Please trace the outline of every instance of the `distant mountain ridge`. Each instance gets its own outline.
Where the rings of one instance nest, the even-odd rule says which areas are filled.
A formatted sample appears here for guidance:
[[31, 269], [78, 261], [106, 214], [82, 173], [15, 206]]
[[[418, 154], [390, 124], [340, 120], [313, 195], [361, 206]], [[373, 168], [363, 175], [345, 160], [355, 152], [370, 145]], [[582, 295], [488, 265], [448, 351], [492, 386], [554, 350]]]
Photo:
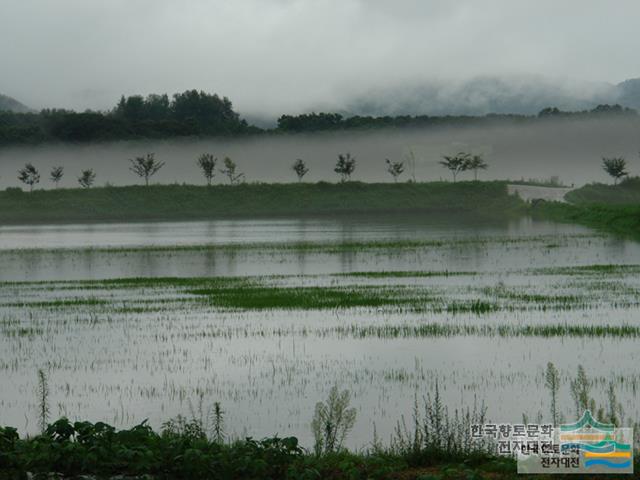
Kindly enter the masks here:
[[616, 104], [640, 110], [640, 78], [630, 79], [620, 83], [563, 81], [534, 76], [494, 77], [488, 76], [453, 82], [432, 82], [408, 84], [402, 87], [386, 87], [374, 89], [362, 94], [352, 96], [345, 101], [344, 113], [355, 115], [389, 116], [404, 115], [483, 115], [491, 113], [504, 114], [535, 114], [547, 107], [556, 107], [561, 110], [572, 111], [589, 110], [600, 104]]
[[28, 112], [31, 110], [28, 107], [16, 100], [6, 95], [0, 94], [0, 111], [9, 111], [21, 113]]
[[[329, 103], [317, 105], [289, 113], [295, 115], [312, 112], [336, 112], [346, 117], [355, 115], [372, 116], [428, 115], [433, 116], [460, 115], [512, 114], [533, 115], [548, 107], [555, 107], [565, 111], [575, 111], [590, 110], [601, 104], [617, 104], [640, 111], [640, 78], [633, 78], [614, 84], [603, 82], [585, 82], [553, 79], [534, 75], [514, 76], [482, 76], [469, 79], [447, 82], [428, 81], [373, 88], [365, 91], [357, 90], [346, 91]], [[255, 113], [248, 109], [243, 116], [251, 124], [263, 128], [272, 128], [281, 113]], [[0, 111], [29, 112], [35, 111], [11, 97], [0, 94]]]

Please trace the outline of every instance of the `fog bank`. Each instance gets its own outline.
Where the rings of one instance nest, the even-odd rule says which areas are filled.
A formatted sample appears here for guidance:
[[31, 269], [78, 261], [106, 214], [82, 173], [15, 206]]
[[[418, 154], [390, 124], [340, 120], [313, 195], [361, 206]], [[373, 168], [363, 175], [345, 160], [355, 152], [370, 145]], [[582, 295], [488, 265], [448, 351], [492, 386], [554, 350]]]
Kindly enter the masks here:
[[[518, 179], [559, 177], [565, 183], [579, 185], [594, 181], [609, 182], [600, 165], [602, 156], [626, 156], [631, 174], [640, 174], [638, 123], [635, 119], [597, 119], [562, 121], [547, 121], [538, 125], [434, 128], [284, 135], [270, 135], [233, 139], [193, 139], [154, 141], [137, 141], [76, 145], [44, 145], [32, 147], [13, 147], [0, 150], [0, 188], [18, 186], [17, 170], [27, 162], [33, 163], [41, 172], [41, 182], [35, 188], [54, 188], [48, 177], [50, 168], [60, 164], [66, 168], [60, 187], [78, 187], [77, 179], [81, 169], [93, 168], [97, 174], [96, 185], [128, 185], [142, 182], [129, 171], [128, 158], [154, 151], [157, 159], [167, 163], [153, 179], [153, 183], [186, 183], [205, 184], [196, 164], [197, 155], [210, 151], [220, 159], [230, 155], [249, 182], [291, 182], [297, 180], [291, 166], [296, 158], [303, 158], [311, 169], [304, 181], [339, 181], [333, 170], [338, 153], [349, 152], [357, 158], [357, 167], [352, 180], [371, 182], [392, 180], [385, 168], [385, 158], [401, 160], [412, 150], [415, 155], [415, 177], [419, 182], [451, 178], [438, 163], [441, 155], [465, 151], [483, 154], [490, 168], [480, 173], [480, 179]], [[227, 183], [219, 172], [213, 183]], [[410, 167], [399, 179], [407, 180], [411, 174]], [[473, 174], [467, 171], [459, 179], [471, 179]]]

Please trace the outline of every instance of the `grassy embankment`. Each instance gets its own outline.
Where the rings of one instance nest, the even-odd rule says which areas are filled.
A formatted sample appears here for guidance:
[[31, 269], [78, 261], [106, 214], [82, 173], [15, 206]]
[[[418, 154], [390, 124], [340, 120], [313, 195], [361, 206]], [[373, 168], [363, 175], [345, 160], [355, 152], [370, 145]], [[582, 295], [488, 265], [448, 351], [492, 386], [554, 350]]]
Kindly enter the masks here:
[[570, 192], [564, 198], [570, 203], [566, 204], [552, 202], [540, 204], [532, 208], [532, 215], [568, 223], [577, 223], [615, 233], [636, 237], [640, 237], [640, 178], [635, 177], [622, 182], [618, 185], [590, 184]]
[[387, 212], [440, 212], [444, 213], [467, 212], [498, 217], [524, 210], [523, 202], [507, 194], [505, 182], [460, 182], [404, 183], [400, 184], [351, 182], [339, 184], [320, 182], [295, 184], [264, 184], [218, 185], [210, 187], [186, 185], [172, 185], [112, 187], [81, 189], [38, 190], [31, 193], [12, 190], [0, 192], [0, 224], [14, 224], [74, 222], [166, 220], [187, 220], [237, 217], [326, 215], [366, 213], [375, 214]]
[[[76, 223], [134, 221], [189, 220], [248, 217], [320, 216], [356, 214], [409, 213], [465, 213], [485, 217], [500, 218], [525, 213], [529, 210], [522, 200], [507, 194], [505, 181], [490, 182], [371, 183], [352, 182], [335, 184], [329, 183], [216, 185], [211, 187], [187, 185], [167, 185], [112, 187], [85, 189], [38, 190], [31, 193], [11, 189], [0, 192], [0, 224]], [[640, 178], [631, 178], [617, 185], [590, 184], [569, 193], [566, 197], [569, 204], [551, 202], [533, 205], [529, 211], [536, 217], [571, 223], [578, 223], [616, 233], [640, 236]]]

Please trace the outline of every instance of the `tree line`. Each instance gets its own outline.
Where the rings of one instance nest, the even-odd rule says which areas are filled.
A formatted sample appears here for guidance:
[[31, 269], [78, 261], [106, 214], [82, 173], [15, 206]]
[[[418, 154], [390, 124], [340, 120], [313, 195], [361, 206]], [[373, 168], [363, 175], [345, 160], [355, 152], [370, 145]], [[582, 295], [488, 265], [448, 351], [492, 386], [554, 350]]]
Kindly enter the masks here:
[[[231, 185], [242, 183], [246, 178], [245, 174], [239, 171], [236, 163], [228, 156], [223, 158], [221, 164], [222, 168], [217, 169], [219, 159], [210, 153], [203, 153], [197, 158], [196, 163], [205, 180], [207, 186], [211, 186], [218, 172], [226, 177]], [[474, 181], [478, 181], [478, 174], [480, 170], [486, 170], [489, 166], [481, 154], [475, 154], [464, 152], [460, 152], [454, 155], [444, 155], [438, 163], [451, 173], [453, 182], [457, 181], [458, 175], [464, 172], [472, 171], [474, 175]], [[154, 152], [128, 160], [131, 164], [129, 170], [144, 181], [145, 185], [149, 186], [150, 179], [164, 166], [166, 162], [156, 160]], [[628, 177], [627, 163], [625, 157], [603, 157], [602, 162], [602, 169], [614, 179], [615, 186], [621, 178]], [[349, 153], [340, 153], [337, 157], [337, 161], [334, 167], [334, 171], [339, 177], [341, 182], [349, 182], [356, 168], [356, 157]], [[40, 172], [32, 163], [28, 163], [19, 170], [17, 178], [32, 191], [34, 186], [40, 182]], [[406, 161], [395, 161], [385, 158], [385, 169], [395, 183], [406, 170]], [[90, 188], [95, 183], [96, 175], [93, 169], [84, 169], [77, 178], [79, 185], [84, 188]], [[291, 167], [300, 183], [310, 170], [302, 158], [297, 158]], [[57, 188], [65, 173], [63, 166], [55, 166], [50, 170], [49, 179]], [[416, 180], [409, 178], [409, 182]]]
[[282, 115], [277, 122], [277, 131], [300, 133], [304, 132], [323, 131], [398, 127], [421, 127], [467, 125], [477, 125], [491, 123], [523, 123], [541, 121], [553, 118], [559, 119], [566, 118], [591, 118], [604, 115], [638, 117], [637, 111], [617, 104], [613, 105], [603, 104], [589, 110], [569, 112], [560, 110], [556, 107], [545, 108], [536, 115], [508, 114], [488, 114], [484, 116], [458, 115], [432, 116], [427, 115], [369, 116], [354, 116], [346, 117], [338, 113], [311, 113], [296, 115]]
[[[238, 170], [238, 165], [229, 157], [224, 157], [220, 163], [222, 168], [216, 168], [219, 163], [218, 158], [211, 153], [203, 153], [196, 159], [196, 164], [205, 180], [207, 187], [212, 185], [217, 173], [224, 175], [232, 186], [243, 182], [246, 178], [245, 174]], [[444, 155], [438, 163], [450, 172], [454, 183], [462, 172], [473, 171], [473, 181], [478, 181], [478, 174], [480, 170], [486, 170], [489, 166], [485, 161], [482, 155], [464, 152], [460, 152], [454, 155]], [[129, 160], [130, 164], [129, 170], [144, 181], [145, 186], [149, 186], [149, 181], [166, 163], [156, 159], [152, 152]], [[616, 186], [621, 178], [628, 177], [627, 162], [624, 157], [603, 157], [602, 162], [602, 168], [608, 175], [612, 177]], [[341, 182], [348, 182], [356, 169], [356, 157], [348, 153], [340, 153], [333, 170], [339, 177]], [[32, 163], [28, 163], [18, 171], [18, 180], [28, 186], [30, 192], [40, 181], [40, 172]], [[406, 161], [395, 161], [385, 158], [385, 168], [395, 184], [406, 169]], [[77, 179], [79, 185], [83, 188], [91, 188], [96, 181], [96, 173], [92, 168], [81, 171]], [[290, 167], [300, 183], [310, 170], [305, 161], [298, 157]], [[54, 166], [49, 173], [49, 179], [57, 189], [65, 173], [64, 166]], [[415, 181], [415, 178], [408, 178], [409, 182]], [[412, 161], [411, 154], [406, 160]]]
[[[129, 170], [144, 181], [145, 186], [149, 186], [150, 179], [164, 166], [165, 162], [156, 160], [154, 153], [147, 153], [146, 155], [137, 157], [129, 160], [131, 164]], [[27, 163], [24, 167], [18, 170], [18, 180], [29, 187], [29, 191], [33, 191], [34, 186], [40, 183], [41, 175], [39, 170], [31, 163]], [[211, 185], [216, 173], [215, 169], [218, 159], [211, 154], [205, 153], [198, 158], [197, 163], [208, 185]], [[240, 183], [244, 177], [244, 173], [237, 172], [237, 164], [227, 156], [223, 161], [223, 168], [218, 171], [226, 176], [232, 184]], [[96, 174], [93, 169], [82, 170], [77, 180], [81, 188], [90, 188], [95, 184]], [[49, 179], [57, 189], [65, 173], [64, 166], [55, 166], [50, 169]]]
[[226, 97], [195, 90], [189, 90], [172, 95], [159, 94], [123, 96], [111, 110], [77, 112], [64, 109], [45, 109], [38, 113], [18, 113], [0, 110], [0, 146], [14, 144], [31, 144], [56, 141], [63, 142], [78, 142], [195, 136], [232, 136], [265, 133], [291, 133], [362, 129], [472, 125], [503, 123], [530, 123], [552, 118], [575, 118], [611, 115], [637, 117], [637, 111], [617, 105], [599, 105], [593, 109], [577, 112], [564, 112], [555, 107], [546, 108], [537, 115], [491, 114], [480, 116], [459, 115], [455, 116], [404, 115], [392, 116], [345, 116], [333, 112], [308, 113], [297, 115], [283, 115], [278, 118], [276, 127], [272, 129], [263, 129], [248, 124], [233, 108], [232, 102]]
[[[211, 186], [217, 173], [224, 175], [232, 186], [241, 183], [246, 179], [245, 174], [239, 171], [236, 163], [230, 157], [225, 156], [220, 163], [222, 168], [216, 168], [220, 160], [211, 153], [203, 153], [196, 159], [196, 164], [205, 180], [207, 186]], [[452, 156], [444, 156], [440, 164], [452, 172], [454, 183], [459, 173], [469, 170], [474, 170], [474, 180], [478, 180], [478, 171], [488, 168], [481, 155], [475, 155], [462, 152]], [[130, 164], [129, 170], [144, 181], [145, 186], [149, 186], [150, 179], [165, 166], [165, 162], [157, 160], [154, 153], [148, 153], [129, 160]], [[337, 161], [334, 167], [334, 171], [339, 177], [341, 182], [349, 182], [356, 168], [356, 157], [349, 153], [340, 153], [337, 157]], [[41, 175], [39, 170], [31, 163], [27, 163], [24, 167], [18, 170], [18, 180], [29, 187], [29, 191], [33, 191], [34, 186], [40, 183]], [[405, 171], [405, 161], [393, 161], [387, 158], [385, 162], [386, 170], [392, 178], [395, 183]], [[95, 184], [96, 174], [93, 169], [86, 169], [81, 171], [77, 179], [79, 185], [83, 188], [89, 188]], [[297, 158], [291, 168], [300, 183], [310, 170], [303, 158]], [[50, 169], [49, 179], [57, 189], [66, 172], [63, 166], [55, 166]]]
[[135, 95], [127, 97], [123, 96], [114, 108], [106, 112], [92, 111], [78, 112], [62, 109], [45, 109], [38, 113], [19, 113], [0, 111], [0, 145], [38, 143], [50, 141], [75, 142], [145, 138], [166, 138], [184, 136], [240, 135], [255, 132], [257, 128], [249, 126], [233, 109], [232, 103], [228, 98], [195, 90], [189, 90], [175, 95], [170, 99], [167, 94], [159, 95], [152, 94], [146, 97]]

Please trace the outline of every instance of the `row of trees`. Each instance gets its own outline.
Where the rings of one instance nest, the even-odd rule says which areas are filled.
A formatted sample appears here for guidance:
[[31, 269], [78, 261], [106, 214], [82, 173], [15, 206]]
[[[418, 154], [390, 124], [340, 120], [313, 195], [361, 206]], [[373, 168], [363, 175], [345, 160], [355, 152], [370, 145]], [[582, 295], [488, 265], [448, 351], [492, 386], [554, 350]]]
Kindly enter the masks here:
[[[236, 163], [229, 157], [224, 157], [221, 169], [216, 169], [219, 159], [210, 153], [202, 153], [197, 160], [197, 164], [208, 186], [212, 184], [217, 171], [226, 176], [232, 185], [242, 182], [245, 178], [245, 173], [238, 172]], [[461, 152], [454, 156], [444, 156], [440, 163], [452, 172], [454, 183], [460, 171], [475, 170], [475, 181], [478, 169], [486, 169], [487, 165], [480, 156]], [[130, 160], [130, 171], [142, 179], [147, 187], [151, 178], [164, 167], [165, 162], [157, 160], [152, 152]], [[356, 158], [349, 153], [339, 154], [334, 170], [339, 175], [342, 182], [349, 181], [356, 168]], [[18, 171], [18, 179], [32, 190], [34, 186], [40, 182], [40, 172], [33, 164], [28, 163]], [[393, 161], [387, 158], [385, 162], [387, 171], [396, 183], [405, 170], [405, 161]], [[96, 175], [93, 169], [82, 170], [77, 182], [84, 188], [89, 188], [94, 184]], [[297, 158], [291, 167], [300, 182], [309, 171], [306, 162]], [[57, 188], [64, 175], [64, 166], [55, 166], [50, 171], [49, 178]]]
[[[40, 173], [37, 168], [30, 163], [28, 163], [18, 171], [18, 179], [29, 187], [30, 191], [32, 191], [34, 186], [40, 182]], [[96, 175], [92, 168], [80, 171], [82, 172], [77, 178], [78, 183], [84, 188], [90, 188], [95, 182]], [[51, 169], [49, 178], [54, 183], [57, 188], [64, 175], [64, 167], [60, 166], [56, 166]]]
[[442, 166], [451, 171], [453, 178], [453, 182], [455, 183], [458, 174], [467, 171], [472, 170], [474, 173], [474, 180], [478, 180], [478, 170], [485, 170], [489, 167], [481, 155], [473, 155], [469, 153], [461, 152], [452, 156], [443, 156], [443, 160], [439, 162]]
[[[229, 157], [224, 157], [221, 169], [216, 169], [219, 159], [210, 153], [202, 153], [197, 160], [197, 164], [209, 187], [212, 183], [217, 172], [225, 175], [231, 184], [237, 184], [245, 180], [245, 173], [238, 172], [236, 163]], [[451, 172], [454, 184], [459, 174], [466, 171], [473, 171], [476, 182], [479, 170], [485, 170], [489, 167], [481, 155], [476, 155], [464, 152], [449, 156], [443, 156], [439, 164]], [[142, 179], [147, 187], [151, 178], [164, 166], [166, 162], [158, 161], [152, 152], [130, 160], [130, 171]], [[614, 179], [614, 186], [622, 178], [628, 176], [626, 159], [622, 157], [603, 157], [602, 162], [602, 169]], [[356, 168], [356, 158], [349, 153], [339, 154], [334, 170], [339, 175], [342, 183], [349, 181]], [[32, 163], [28, 163], [18, 171], [18, 179], [32, 190], [34, 186], [40, 182], [41, 174]], [[394, 161], [385, 158], [386, 170], [392, 177], [395, 183], [405, 170], [405, 161]], [[78, 183], [84, 188], [89, 188], [95, 183], [96, 175], [93, 169], [85, 169], [77, 178]], [[303, 159], [298, 158], [291, 167], [300, 182], [310, 170]], [[57, 188], [64, 175], [64, 166], [55, 166], [50, 171], [49, 178]]]
[[[443, 156], [439, 164], [451, 172], [454, 184], [459, 174], [466, 171], [474, 171], [474, 180], [478, 181], [478, 170], [485, 170], [489, 167], [481, 155], [460, 152], [455, 155]], [[166, 163], [157, 160], [152, 152], [130, 160], [130, 170], [136, 175], [144, 180], [146, 186], [150, 185], [149, 181]], [[602, 169], [614, 179], [614, 186], [620, 179], [629, 175], [626, 159], [622, 157], [603, 157], [602, 162]], [[356, 158], [349, 153], [339, 154], [334, 170], [339, 175], [342, 182], [349, 181], [356, 168]], [[197, 160], [197, 164], [209, 187], [215, 178], [218, 159], [212, 153], [203, 153]], [[237, 171], [237, 164], [229, 157], [224, 157], [222, 162], [223, 167], [217, 171], [226, 176], [231, 184], [237, 184], [245, 180], [245, 174]], [[40, 172], [33, 164], [28, 163], [18, 171], [18, 179], [32, 190], [34, 186], [40, 182]], [[394, 161], [385, 158], [386, 170], [392, 177], [395, 183], [405, 170], [405, 161]], [[85, 169], [77, 179], [79, 184], [84, 188], [89, 188], [94, 184], [96, 175], [93, 169]], [[305, 161], [299, 158], [295, 161], [291, 167], [300, 182], [310, 170]], [[57, 188], [64, 175], [64, 167], [56, 166], [51, 169], [49, 178]]]
[[[469, 153], [461, 152], [453, 156], [443, 156], [443, 160], [438, 163], [452, 172], [453, 180], [455, 182], [459, 173], [469, 170], [474, 170], [474, 180], [478, 180], [478, 171], [487, 169], [488, 165], [481, 155], [473, 155]], [[350, 180], [356, 166], [356, 159], [349, 153], [338, 155], [338, 160], [334, 170], [340, 177], [342, 182]], [[394, 161], [385, 158], [386, 170], [396, 183], [405, 170], [405, 161]], [[309, 170], [302, 159], [297, 159], [292, 168], [297, 175], [300, 182]]]
[[[149, 186], [149, 181], [165, 164], [165, 162], [157, 161], [153, 153], [147, 153], [146, 155], [130, 159], [130, 171], [145, 181], [145, 186]], [[18, 180], [28, 186], [31, 192], [34, 186], [40, 182], [41, 175], [38, 169], [32, 163], [28, 163], [18, 171]], [[218, 160], [212, 154], [206, 153], [200, 156], [197, 162], [208, 184], [210, 186], [215, 175], [215, 168]], [[223, 161], [223, 168], [218, 171], [228, 177], [231, 184], [236, 184], [240, 182], [245, 178], [244, 173], [237, 172], [237, 165], [229, 157], [225, 157]], [[86, 170], [82, 170], [80, 175], [77, 179], [78, 183], [84, 188], [89, 188], [95, 183], [96, 175], [92, 168]], [[64, 176], [64, 167], [60, 166], [55, 166], [50, 170], [49, 178], [55, 185], [57, 189], [60, 182]]]
[[475, 125], [496, 122], [514, 122], [518, 123], [542, 121], [552, 118], [558, 119], [567, 118], [593, 118], [605, 116], [618, 116], [637, 117], [637, 111], [620, 105], [601, 104], [590, 110], [576, 111], [563, 111], [555, 107], [549, 107], [542, 110], [536, 115], [512, 114], [488, 114], [484, 116], [462, 115], [452, 115], [436, 116], [424, 115], [372, 116], [357, 116], [346, 117], [338, 113], [315, 112], [296, 115], [283, 115], [278, 118], [276, 130], [284, 132], [305, 132], [338, 130], [409, 127], [449, 125]]

